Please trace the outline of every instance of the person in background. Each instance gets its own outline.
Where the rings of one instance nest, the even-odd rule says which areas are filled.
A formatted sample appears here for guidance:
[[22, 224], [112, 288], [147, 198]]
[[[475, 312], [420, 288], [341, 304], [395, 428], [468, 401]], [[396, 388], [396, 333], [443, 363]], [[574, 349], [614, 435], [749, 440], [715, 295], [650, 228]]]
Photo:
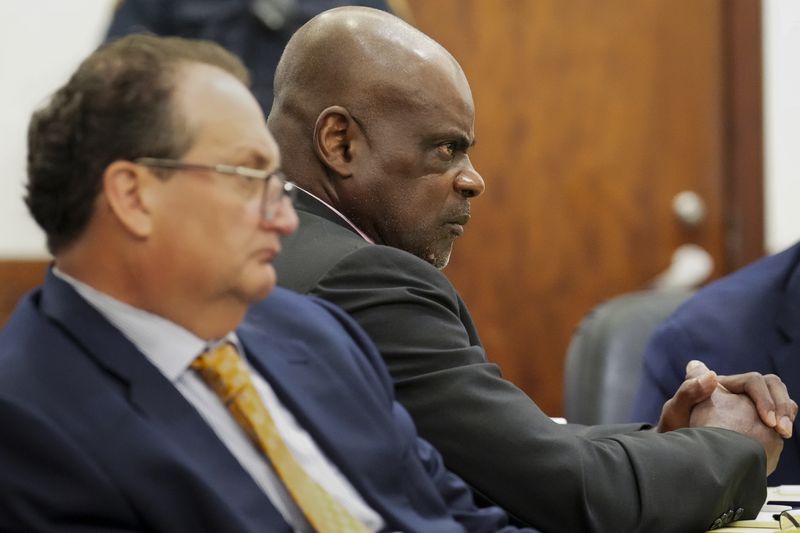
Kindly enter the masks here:
[[292, 34], [303, 24], [319, 13], [327, 9], [348, 4], [367, 6], [388, 11], [391, 6], [401, 12], [406, 9], [404, 0], [187, 0], [122, 0], [114, 14], [105, 39], [110, 40], [136, 32], [150, 32], [159, 35], [168, 35], [209, 40], [216, 42], [239, 57], [250, 70], [252, 78], [252, 89], [263, 110], [268, 114], [273, 97], [272, 84], [276, 65], [285, 46]]
[[[394, 401], [391, 383], [377, 351], [360, 328], [334, 305], [275, 287], [274, 259], [281, 249], [280, 238], [296, 230], [298, 220], [290, 200], [292, 188], [280, 175], [280, 154], [257, 103], [247, 88], [247, 71], [237, 59], [214, 43], [135, 34], [98, 49], [32, 118], [29, 130], [27, 205], [44, 232], [55, 262], [43, 285], [26, 296], [0, 334], [0, 454], [0, 530], [34, 532], [102, 531], [211, 532], [512, 531], [501, 508], [476, 506], [465, 483], [446, 470], [437, 451], [418, 438], [408, 413]], [[260, 329], [238, 327], [250, 304], [259, 301]]]
[[[664, 399], [669, 397], [681, 382], [680, 370], [690, 358], [701, 358], [722, 373], [758, 372], [778, 374], [794, 398], [800, 393], [800, 260], [800, 243], [786, 250], [756, 262], [702, 289], [681, 307], [660, 326], [649, 343], [644, 357], [643, 372], [632, 416], [639, 420], [654, 420], [658, 418]], [[786, 441], [779, 465], [768, 479], [770, 485], [800, 484], [800, 446], [796, 437]], [[779, 423], [791, 429], [794, 422], [790, 417], [780, 419]]]
[[[484, 192], [485, 182], [470, 161], [469, 152], [475, 141], [473, 102], [468, 81], [455, 59], [438, 43], [396, 17], [377, 10], [353, 7], [331, 10], [312, 19], [292, 37], [276, 70], [275, 99], [267, 122], [282, 151], [284, 172], [298, 185], [299, 231], [283, 240], [283, 253], [275, 260], [280, 285], [326, 299], [350, 313], [376, 343], [392, 375], [399, 401], [410, 411], [421, 434], [437, 446], [449, 466], [484, 496], [522, 520], [544, 531], [641, 532], [681, 533], [700, 531], [758, 512], [765, 498], [766, 472], [774, 468], [783, 443], [780, 434], [763, 423], [778, 414], [794, 419], [797, 407], [781, 388], [766, 388], [777, 379], [758, 375], [717, 377], [701, 364], [691, 365], [688, 378], [668, 404], [655, 431], [640, 426], [586, 427], [555, 424], [487, 358], [465, 304], [443, 273], [454, 243], [470, 219], [470, 201]], [[250, 314], [245, 322], [256, 329], [267, 324], [259, 315]], [[749, 398], [735, 393], [749, 391], [758, 411]]]

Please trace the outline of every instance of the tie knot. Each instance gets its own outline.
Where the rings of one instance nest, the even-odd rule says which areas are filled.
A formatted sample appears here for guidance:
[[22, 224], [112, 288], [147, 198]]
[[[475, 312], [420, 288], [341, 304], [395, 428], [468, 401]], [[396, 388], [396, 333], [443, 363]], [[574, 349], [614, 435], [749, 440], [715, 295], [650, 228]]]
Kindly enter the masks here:
[[250, 381], [249, 371], [232, 343], [226, 342], [209, 351], [204, 352], [192, 362], [191, 367], [197, 371], [203, 379], [226, 403], [232, 400]]

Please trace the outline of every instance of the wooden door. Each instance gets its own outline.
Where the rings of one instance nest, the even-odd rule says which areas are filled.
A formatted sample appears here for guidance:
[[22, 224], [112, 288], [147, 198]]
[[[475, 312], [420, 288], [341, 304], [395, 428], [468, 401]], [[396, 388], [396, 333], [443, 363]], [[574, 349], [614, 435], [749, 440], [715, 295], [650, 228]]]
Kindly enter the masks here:
[[[715, 277], [762, 255], [760, 79], [760, 3], [742, 0], [408, 0], [414, 24], [448, 48], [462, 66], [472, 87], [476, 108], [476, 146], [472, 160], [487, 182], [486, 194], [472, 203], [474, 216], [446, 271], [469, 305], [491, 359], [500, 364], [505, 375], [524, 389], [552, 416], [562, 413], [564, 353], [576, 326], [585, 312], [606, 298], [642, 287], [668, 266], [672, 252], [683, 243], [698, 243], [715, 259]], [[695, 191], [706, 202], [707, 218], [695, 229], [682, 226], [671, 210], [672, 197], [684, 190]]]

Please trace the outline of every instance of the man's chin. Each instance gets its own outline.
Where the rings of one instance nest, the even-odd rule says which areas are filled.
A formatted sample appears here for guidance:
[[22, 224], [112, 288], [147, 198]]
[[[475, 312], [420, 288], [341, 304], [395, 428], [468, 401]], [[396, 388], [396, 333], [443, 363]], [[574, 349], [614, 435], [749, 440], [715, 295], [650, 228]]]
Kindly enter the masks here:
[[430, 252], [423, 257], [422, 257], [425, 261], [429, 263], [437, 269], [442, 271], [448, 264], [451, 256], [452, 250], [452, 245], [446, 251]]
[[435, 241], [432, 246], [414, 248], [410, 246], [401, 248], [427, 262], [439, 270], [443, 269], [448, 265], [454, 245], [455, 238], [448, 235]]
[[264, 299], [271, 293], [277, 284], [276, 273], [273, 266], [271, 264], [267, 265], [263, 265], [264, 269], [248, 283], [244, 291], [247, 300], [251, 304]]

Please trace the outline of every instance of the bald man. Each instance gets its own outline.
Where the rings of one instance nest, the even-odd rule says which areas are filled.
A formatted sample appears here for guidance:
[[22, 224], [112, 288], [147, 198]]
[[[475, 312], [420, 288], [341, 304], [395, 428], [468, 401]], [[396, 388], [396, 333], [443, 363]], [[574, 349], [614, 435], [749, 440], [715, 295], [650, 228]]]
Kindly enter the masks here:
[[[301, 28], [289, 42], [276, 72], [274, 105], [268, 123], [282, 151], [284, 171], [302, 188], [296, 205], [301, 222], [299, 232], [285, 239], [283, 253], [275, 262], [282, 285], [332, 301], [349, 312], [377, 344], [395, 382], [397, 396], [413, 416], [420, 432], [441, 450], [448, 465], [484, 495], [524, 521], [546, 531], [638, 532], [651, 531], [682, 533], [701, 530], [756, 513], [764, 499], [766, 468], [774, 468], [782, 443], [776, 432], [763, 425], [748, 398], [716, 390], [716, 377], [698, 364], [667, 410], [658, 429], [666, 432], [642, 431], [639, 425], [594, 428], [556, 425], [524, 393], [503, 378], [495, 365], [488, 363], [476, 329], [462, 300], [440, 270], [448, 263], [453, 244], [470, 218], [470, 199], [484, 192], [484, 182], [467, 156], [474, 139], [474, 109], [468, 82], [455, 59], [433, 40], [391, 15], [363, 8], [343, 8], [323, 13]], [[775, 412], [793, 417], [797, 409], [774, 378], [719, 378], [734, 392], [748, 384], [764, 418], [774, 427]], [[743, 429], [750, 438], [724, 429], [674, 429], [689, 425], [690, 415], [694, 424]], [[713, 393], [714, 402], [691, 407]], [[731, 409], [714, 409], [727, 401]], [[774, 385], [774, 398], [764, 391]]]

